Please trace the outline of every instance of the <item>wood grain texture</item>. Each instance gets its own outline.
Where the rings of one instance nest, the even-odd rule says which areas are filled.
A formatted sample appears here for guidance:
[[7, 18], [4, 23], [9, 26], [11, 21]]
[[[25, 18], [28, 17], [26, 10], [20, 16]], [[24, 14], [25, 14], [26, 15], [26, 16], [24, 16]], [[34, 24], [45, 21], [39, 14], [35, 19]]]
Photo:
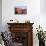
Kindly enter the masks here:
[[[10, 30], [13, 34], [14, 31], [14, 33], [19, 32], [27, 32], [28, 34], [28, 39], [27, 37], [28, 41], [27, 39], [28, 43], [28, 46], [33, 46], [33, 30], [32, 32], [33, 26], [32, 28], [33, 23], [6, 23], [9, 25], [8, 29], [9, 27], [9, 32]], [[27, 46], [27, 45], [26, 44], [26, 46]]]

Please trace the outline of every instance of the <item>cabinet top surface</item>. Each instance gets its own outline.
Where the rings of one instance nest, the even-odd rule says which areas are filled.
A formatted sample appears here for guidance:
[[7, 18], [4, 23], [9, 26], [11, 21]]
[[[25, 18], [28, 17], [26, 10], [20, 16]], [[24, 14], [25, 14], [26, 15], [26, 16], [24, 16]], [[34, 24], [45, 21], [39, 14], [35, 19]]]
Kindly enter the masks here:
[[31, 24], [31, 25], [35, 23], [6, 23], [9, 25], [20, 24]]
[[9, 24], [35, 24], [33, 23], [6, 23]]

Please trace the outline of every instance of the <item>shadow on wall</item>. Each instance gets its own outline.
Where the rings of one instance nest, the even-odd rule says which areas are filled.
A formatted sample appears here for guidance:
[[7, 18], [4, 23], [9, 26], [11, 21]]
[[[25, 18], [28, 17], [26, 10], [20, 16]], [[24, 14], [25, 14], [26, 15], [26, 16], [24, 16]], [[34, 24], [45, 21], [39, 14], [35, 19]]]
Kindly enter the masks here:
[[0, 0], [0, 31], [2, 31], [2, 0]]
[[44, 13], [46, 13], [46, 0], [40, 0], [40, 11]]

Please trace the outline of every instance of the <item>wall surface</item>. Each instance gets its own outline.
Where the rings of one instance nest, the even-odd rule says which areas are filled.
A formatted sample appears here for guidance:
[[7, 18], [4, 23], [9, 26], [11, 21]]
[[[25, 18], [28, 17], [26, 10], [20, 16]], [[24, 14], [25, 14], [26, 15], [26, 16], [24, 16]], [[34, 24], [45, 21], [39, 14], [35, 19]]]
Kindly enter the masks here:
[[[45, 22], [46, 18], [46, 15], [40, 11], [43, 11], [40, 9], [44, 7], [44, 4], [42, 7], [42, 0], [40, 3], [40, 0], [18, 0], [20, 1], [16, 0], [2, 0], [2, 23], [3, 29], [1, 30], [6, 31], [8, 30], [8, 27], [7, 22], [10, 22], [8, 21], [12, 19], [15, 20], [16, 19], [20, 22], [25, 22], [25, 20], [30, 20], [31, 23], [34, 23], [33, 28], [33, 45], [35, 46], [39, 46], [38, 43], [38, 37], [37, 39], [36, 34], [37, 30], [36, 32], [36, 26], [37, 28], [39, 24], [44, 28], [42, 29], [46, 30], [45, 26], [46, 28], [46, 20]], [[14, 12], [14, 8], [17, 6], [27, 6], [27, 15], [15, 15]], [[40, 4], [41, 4], [41, 5], [40, 6]]]
[[[40, 20], [40, 16], [39, 18], [40, 12], [40, 0], [21, 0], [23, 1], [19, 0], [21, 1], [13, 0], [3, 0], [2, 3], [2, 20], [3, 26], [5, 26], [4, 29], [4, 31], [8, 29], [6, 28], [5, 27], [6, 27], [6, 23], [11, 19], [16, 19], [20, 21], [18, 22], [24, 22], [26, 20], [30, 20], [30, 22], [37, 23], [38, 24]], [[27, 6], [27, 15], [16, 15], [14, 14], [14, 10], [15, 6]], [[23, 18], [23, 19], [22, 20], [22, 18]]]
[[46, 12], [46, 0], [40, 0], [40, 6], [41, 12], [45, 14]]
[[2, 0], [0, 0], [0, 31], [2, 31]]

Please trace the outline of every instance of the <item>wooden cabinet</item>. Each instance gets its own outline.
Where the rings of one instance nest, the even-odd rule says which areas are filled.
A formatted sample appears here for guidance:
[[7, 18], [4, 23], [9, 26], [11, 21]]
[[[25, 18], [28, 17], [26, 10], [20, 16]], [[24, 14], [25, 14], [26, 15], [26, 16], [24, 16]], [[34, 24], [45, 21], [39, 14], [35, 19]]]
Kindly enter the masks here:
[[9, 27], [9, 31], [11, 31], [13, 39], [15, 40], [12, 40], [19, 43], [23, 43], [23, 45], [21, 46], [33, 46], [33, 30], [31, 29], [33, 29], [32, 25], [34, 24], [32, 23], [6, 23], [9, 25], [8, 29]]

